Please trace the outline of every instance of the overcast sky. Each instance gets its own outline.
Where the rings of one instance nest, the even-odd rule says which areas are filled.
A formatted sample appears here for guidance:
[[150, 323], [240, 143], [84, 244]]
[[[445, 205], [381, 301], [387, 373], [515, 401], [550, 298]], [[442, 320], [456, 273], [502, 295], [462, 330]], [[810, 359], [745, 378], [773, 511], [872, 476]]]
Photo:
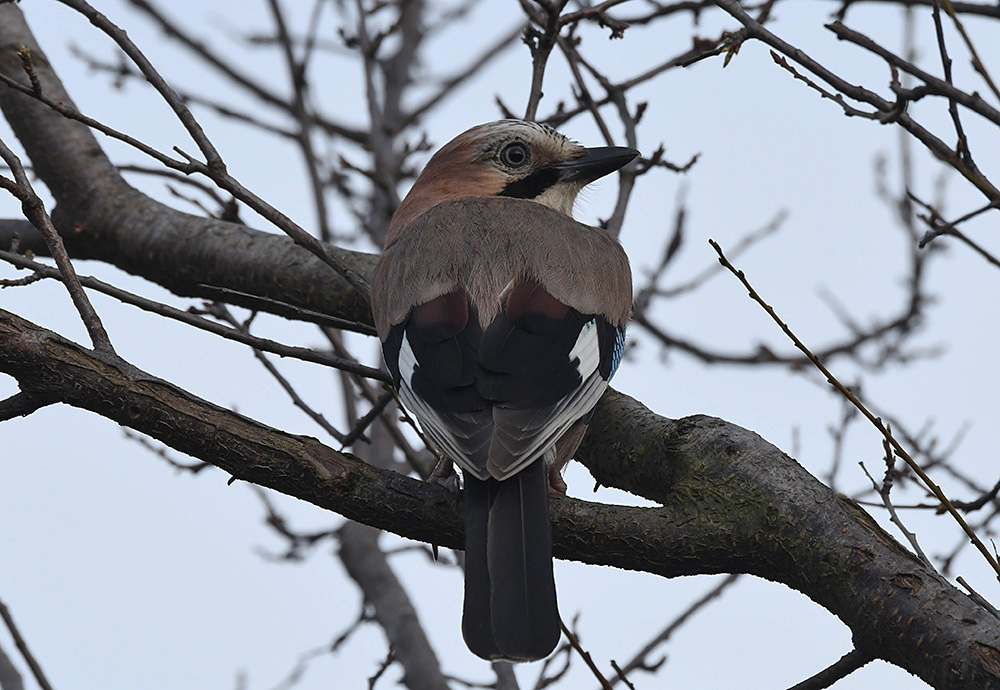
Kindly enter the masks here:
[[[251, 488], [212, 468], [195, 476], [176, 471], [103, 418], [57, 405], [0, 426], [0, 591], [55, 688], [166, 688], [266, 690], [278, 686], [304, 653], [328, 644], [357, 618], [361, 600], [327, 543], [298, 565], [267, 560], [284, 546], [263, 523], [263, 506]], [[805, 341], [818, 348], [849, 333], [823, 296], [831, 295], [860, 322], [895, 312], [905, 295], [906, 240], [875, 188], [877, 159], [885, 158], [888, 182], [899, 191], [899, 130], [844, 114], [774, 64], [765, 46], [749, 42], [724, 70], [720, 57], [667, 73], [632, 94], [649, 102], [638, 144], [647, 155], [662, 143], [674, 163], [701, 156], [688, 175], [659, 172], [641, 178], [621, 236], [639, 284], [658, 259], [680, 198], [689, 206], [687, 242], [664, 284], [679, 285], [715, 263], [708, 237], [731, 249], [746, 234], [785, 214], [780, 230], [737, 261], [756, 287]], [[864, 378], [867, 397], [916, 431], [928, 424], [944, 443], [966, 430], [954, 462], [987, 487], [996, 482], [997, 312], [993, 300], [1000, 272], [957, 244], [931, 264], [930, 289], [939, 297], [914, 344], [944, 353]], [[851, 650], [850, 631], [832, 615], [783, 585], [746, 577], [671, 637], [666, 665], [655, 678], [635, 674], [637, 688], [782, 688], [795, 684]], [[616, 375], [615, 386], [667, 417], [711, 414], [754, 430], [825, 478], [834, 448], [828, 430], [843, 406], [816, 374], [704, 365], [675, 351], [666, 357], [642, 329], [632, 328], [633, 355]], [[95, 294], [93, 300], [119, 353], [135, 365], [215, 402], [292, 433], [322, 437], [322, 431], [295, 409], [245, 348], [153, 317]], [[584, 642], [606, 669], [610, 658], [623, 662], [716, 581], [716, 576], [672, 579], [559, 561], [556, 571], [561, 612], [578, 620]], [[80, 110], [162, 148], [192, 148], [167, 107], [138, 82], [117, 90], [72, 55], [71, 44], [107, 61], [118, 59], [113, 45], [80, 17], [50, 0], [19, 4]], [[654, 312], [679, 335], [725, 351], [748, 352], [761, 343], [784, 353], [791, 346], [732, 276], [719, 274], [702, 289]], [[235, 177], [308, 228], [314, 219], [293, 146], [196, 109]], [[419, 551], [393, 557], [448, 674], [491, 683], [490, 668], [467, 652], [460, 636], [461, 575], [457, 570], [431, 566]], [[172, 1], [169, 13], [222, 51], [237, 50], [241, 67], [266, 83], [284, 85], [284, 67], [275, 50], [239, 48], [239, 35], [269, 27], [265, 3]], [[435, 147], [472, 125], [499, 117], [494, 97], [522, 112], [530, 67], [526, 49], [518, 44], [427, 123]], [[780, 3], [772, 30], [853, 81], [889, 94], [886, 68], [822, 28], [835, 3]], [[256, 108], [121, 1], [99, 3], [175, 85]], [[615, 76], [631, 74], [689, 47], [690, 18], [681, 17], [610, 43], [596, 26], [581, 30], [588, 53]], [[386, 653], [382, 632], [369, 624], [337, 653], [312, 659], [297, 688], [364, 688]], [[87, 337], [61, 285], [48, 283], [0, 291], [0, 306], [83, 343]], [[428, 72], [443, 75], [495, 34], [521, 21], [515, 2], [479, 7], [462, 33], [438, 38]], [[344, 60], [310, 77], [326, 108], [359, 125], [365, 122], [360, 75]], [[847, 439], [837, 487], [849, 495], [870, 486], [857, 462], [881, 476], [881, 443], [876, 431], [857, 425]], [[280, 366], [308, 401], [336, 420], [339, 403], [332, 374], [309, 364], [282, 360]], [[847, 23], [895, 49], [902, 44], [900, 13], [889, 8], [856, 7]], [[906, 512], [928, 555], [946, 555], [960, 543], [958, 528], [944, 517]], [[927, 687], [900, 669], [876, 662], [835, 686], [846, 689]], [[101, 264], [79, 261], [76, 270], [184, 308], [192, 303]], [[995, 180], [1000, 153], [996, 133], [968, 114], [964, 122], [979, 163]], [[335, 526], [340, 518], [284, 496], [272, 498], [297, 529]], [[996, 604], [1000, 591], [981, 559], [969, 549], [952, 566]], [[591, 222], [610, 214], [614, 185], [606, 180], [584, 193], [576, 217]], [[311, 327], [261, 317], [263, 332], [283, 341], [321, 346]], [[956, 174], [944, 174], [951, 218], [983, 204]], [[945, 169], [915, 148], [915, 189], [930, 200]], [[607, 489], [592, 495], [593, 479], [576, 465], [567, 474], [571, 495], [622, 503], [635, 499]], [[1000, 75], [1000, 46], [991, 27], [967, 22], [985, 63]], [[568, 96], [564, 66], [554, 57], [541, 113]], [[914, 111], [952, 141], [941, 102], [916, 104]], [[922, 64], [937, 74], [930, 19], [917, 22]], [[169, 204], [192, 212], [157, 180], [130, 176], [130, 181]], [[956, 82], [986, 93], [955, 41]], [[968, 233], [995, 247], [996, 215], [970, 222]], [[597, 130], [581, 119], [563, 131], [587, 145], [601, 145]], [[715, 10], [701, 15], [701, 36], [735, 25]], [[561, 688], [597, 686], [578, 659]], [[139, 154], [102, 139], [116, 163], [146, 163]], [[847, 383], [858, 377], [855, 363], [837, 359], [831, 367]], [[972, 498], [945, 474], [934, 478], [958, 499]], [[18, 203], [0, 197], [0, 217], [17, 217]], [[17, 392], [14, 380], [0, 376], [0, 399]], [[523, 687], [530, 687], [539, 665], [519, 668]], [[381, 543], [387, 549], [414, 545], [390, 534]], [[389, 687], [401, 674], [397, 665], [378, 686]], [[5, 630], [0, 645], [12, 657], [16, 651]], [[268, 230], [264, 221], [243, 213], [249, 224]], [[375, 361], [375, 342], [358, 347]], [[0, 279], [20, 275], [0, 264]], [[16, 144], [4, 122], [0, 139]], [[352, 220], [337, 209], [334, 224]]]

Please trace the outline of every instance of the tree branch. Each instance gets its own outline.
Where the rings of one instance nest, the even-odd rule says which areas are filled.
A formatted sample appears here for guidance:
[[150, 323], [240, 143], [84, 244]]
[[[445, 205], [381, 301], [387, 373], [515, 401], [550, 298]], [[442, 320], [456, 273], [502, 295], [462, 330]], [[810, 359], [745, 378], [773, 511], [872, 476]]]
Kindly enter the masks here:
[[822, 690], [831, 686], [835, 683], [872, 661], [874, 657], [870, 654], [853, 649], [832, 665], [809, 678], [793, 686], [788, 690]]
[[53, 690], [39, 663], [31, 652], [14, 621], [8, 609], [4, 603], [0, 600], [0, 616], [11, 635], [16, 645], [29, 667], [37, 683], [42, 690]]
[[[145, 196], [127, 184], [103, 152], [88, 127], [64, 117], [30, 97], [0, 85], [0, 107], [34, 164], [34, 172], [44, 181], [58, 203], [51, 217], [73, 258], [99, 259], [155, 282], [181, 296], [217, 299], [266, 312], [292, 316], [273, 303], [220, 293], [215, 287], [253, 294], [355, 321], [370, 322], [369, 301], [319, 260], [287, 238], [219, 220], [203, 218], [176, 211]], [[20, 60], [10, 46], [24, 45], [30, 48], [34, 66], [48, 98], [71, 105], [72, 101], [34, 39], [17, 7], [7, 4], [0, 9], [0, 74], [23, 80]], [[323, 245], [336, 259], [366, 276], [374, 266], [375, 256]], [[9, 246], [10, 229], [22, 226], [0, 225], [0, 249]]]
[[[815, 479], [790, 458], [752, 432], [715, 418], [697, 416], [674, 421], [659, 417], [628, 396], [612, 391], [604, 396], [577, 457], [603, 485], [619, 488], [663, 504], [654, 508], [612, 506], [559, 497], [552, 500], [554, 550], [557, 557], [654, 573], [667, 577], [720, 572], [748, 573], [785, 583], [810, 597], [852, 627], [856, 647], [904, 668], [936, 686], [978, 689], [1000, 682], [1000, 622], [888, 536], [865, 512]], [[91, 411], [153, 437], [175, 449], [214, 464], [239, 479], [270, 487], [363, 523], [417, 540], [458, 549], [462, 544], [461, 512], [454, 495], [444, 488], [364, 464], [351, 455], [337, 452], [310, 438], [283, 433], [201, 399], [124, 363], [102, 361], [84, 348], [0, 310], [0, 370], [18, 379], [23, 391], [57, 397], [61, 402]]]

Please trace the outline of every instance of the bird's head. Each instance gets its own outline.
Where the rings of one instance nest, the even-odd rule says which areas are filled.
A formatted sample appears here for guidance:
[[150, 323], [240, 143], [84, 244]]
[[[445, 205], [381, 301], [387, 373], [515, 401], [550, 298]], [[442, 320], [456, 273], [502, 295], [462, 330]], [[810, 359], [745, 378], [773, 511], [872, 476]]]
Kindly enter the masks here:
[[457, 136], [434, 154], [395, 213], [386, 241], [386, 247], [412, 219], [438, 203], [459, 198], [496, 196], [526, 199], [546, 205], [569, 216], [578, 193], [587, 184], [624, 166], [639, 154], [635, 149], [624, 147], [586, 148], [546, 125], [523, 120], [502, 120], [476, 126]]

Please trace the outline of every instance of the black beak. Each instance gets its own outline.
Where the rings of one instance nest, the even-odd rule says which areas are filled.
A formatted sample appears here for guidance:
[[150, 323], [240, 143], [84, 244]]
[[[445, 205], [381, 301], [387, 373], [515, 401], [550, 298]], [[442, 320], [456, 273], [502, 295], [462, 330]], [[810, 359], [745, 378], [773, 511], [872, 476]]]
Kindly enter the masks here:
[[587, 184], [621, 168], [640, 155], [638, 151], [629, 147], [598, 147], [587, 148], [584, 156], [568, 162], [552, 165], [559, 173], [559, 181], [580, 181]]

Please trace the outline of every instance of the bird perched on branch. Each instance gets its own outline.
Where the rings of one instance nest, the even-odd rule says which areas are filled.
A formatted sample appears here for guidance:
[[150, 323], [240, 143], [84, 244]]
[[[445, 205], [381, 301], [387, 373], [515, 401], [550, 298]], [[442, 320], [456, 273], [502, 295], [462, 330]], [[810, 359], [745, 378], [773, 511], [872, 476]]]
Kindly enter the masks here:
[[571, 211], [578, 192], [589, 183], [628, 164], [639, 152], [625, 147], [585, 148], [547, 126], [527, 121], [505, 120], [477, 126], [454, 138], [432, 157], [393, 217], [371, 287], [372, 309], [385, 360], [400, 398], [444, 456], [463, 468], [466, 560], [463, 635], [471, 651], [485, 659], [534, 660], [548, 656], [561, 637], [553, 575], [548, 492], [566, 490], [559, 471], [576, 451], [596, 404], [620, 362], [632, 298], [631, 275], [627, 256], [611, 233], [574, 221]]

